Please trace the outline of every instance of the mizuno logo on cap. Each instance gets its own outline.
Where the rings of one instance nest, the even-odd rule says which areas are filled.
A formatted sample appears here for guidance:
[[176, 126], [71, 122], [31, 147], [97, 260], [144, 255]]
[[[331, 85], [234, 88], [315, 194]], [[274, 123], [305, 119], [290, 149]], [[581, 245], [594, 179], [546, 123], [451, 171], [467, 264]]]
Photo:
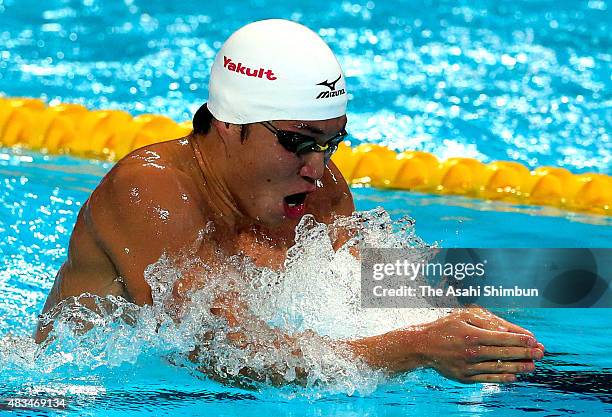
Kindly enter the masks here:
[[265, 75], [268, 80], [276, 80], [277, 78], [271, 69], [265, 69], [263, 68], [255, 69], [245, 66], [240, 62], [234, 63], [231, 58], [224, 56], [224, 66], [227, 70], [242, 74], [250, 77], [261, 78]]
[[331, 91], [324, 91], [320, 92], [316, 99], [318, 99], [334, 97], [345, 94], [345, 90], [341, 89], [336, 91], [335, 87], [337, 82], [342, 78], [342, 74], [340, 74], [340, 75], [335, 81], [331, 82], [329, 82], [326, 80], [322, 82], [316, 84], [316, 85], [320, 85], [328, 87]]
[[331, 82], [329, 82], [326, 80], [317, 84], [318, 85], [322, 85], [328, 87], [331, 91], [335, 91], [335, 86], [337, 82], [341, 79], [342, 75], [340, 75], [335, 81]]

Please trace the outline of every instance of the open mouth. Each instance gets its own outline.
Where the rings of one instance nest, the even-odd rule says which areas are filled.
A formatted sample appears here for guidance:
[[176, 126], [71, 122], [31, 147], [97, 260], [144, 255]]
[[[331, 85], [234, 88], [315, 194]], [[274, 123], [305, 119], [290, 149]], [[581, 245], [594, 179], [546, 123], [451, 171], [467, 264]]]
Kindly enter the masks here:
[[284, 197], [284, 209], [286, 216], [290, 218], [295, 219], [302, 217], [306, 208], [304, 203], [307, 195], [307, 193], [297, 193]]

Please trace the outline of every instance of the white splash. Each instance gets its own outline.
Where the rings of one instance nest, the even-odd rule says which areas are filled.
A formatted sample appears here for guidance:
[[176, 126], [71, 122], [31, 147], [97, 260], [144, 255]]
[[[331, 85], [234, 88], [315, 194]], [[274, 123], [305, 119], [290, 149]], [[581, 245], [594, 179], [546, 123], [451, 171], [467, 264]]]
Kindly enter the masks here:
[[[415, 234], [412, 220], [404, 219], [394, 223], [382, 208], [339, 219], [331, 227], [317, 222], [310, 216], [305, 216], [296, 229], [296, 243], [288, 252], [284, 270], [280, 272], [257, 267], [246, 257], [217, 255], [223, 270], [212, 271], [208, 264], [191, 255], [173, 257], [165, 255], [146, 269], [145, 278], [151, 288], [153, 305], [139, 307], [115, 296], [99, 297], [88, 293], [64, 301], [54, 320], [54, 329], [45, 347], [36, 346], [30, 339], [5, 336], [0, 341], [0, 361], [7, 370], [49, 373], [58, 368], [67, 366], [80, 370], [119, 366], [126, 363], [134, 364], [153, 354], [192, 368], [194, 373], [203, 372], [218, 380], [252, 386], [260, 383], [289, 384], [304, 392], [310, 389], [351, 394], [372, 392], [384, 378], [383, 374], [371, 369], [347, 351], [338, 348], [340, 339], [349, 339], [383, 333], [400, 327], [432, 321], [440, 317], [444, 311], [424, 309], [363, 309], [360, 304], [360, 262], [351, 255], [351, 249], [362, 243], [380, 247], [427, 247]], [[237, 294], [237, 301], [247, 307], [250, 318], [233, 327], [210, 311], [220, 296], [229, 292]], [[203, 287], [184, 291], [185, 300], [176, 302], [177, 285], [187, 272], [196, 270], [207, 278]], [[337, 252], [331, 247], [335, 237], [344, 231], [349, 231], [351, 238]], [[297, 336], [289, 342], [285, 335]]]

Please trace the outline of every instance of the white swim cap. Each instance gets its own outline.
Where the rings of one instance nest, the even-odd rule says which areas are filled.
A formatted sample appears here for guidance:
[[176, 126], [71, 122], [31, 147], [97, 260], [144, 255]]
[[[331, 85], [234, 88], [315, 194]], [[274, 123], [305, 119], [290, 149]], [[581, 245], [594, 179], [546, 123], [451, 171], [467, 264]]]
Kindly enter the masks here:
[[314, 32], [302, 25], [288, 20], [270, 19], [248, 24], [232, 34], [219, 51], [212, 66], [209, 87], [208, 109], [217, 120], [235, 124], [243, 124], [271, 120], [322, 120], [340, 117], [346, 113], [347, 96], [344, 76], [339, 63], [328, 45]]

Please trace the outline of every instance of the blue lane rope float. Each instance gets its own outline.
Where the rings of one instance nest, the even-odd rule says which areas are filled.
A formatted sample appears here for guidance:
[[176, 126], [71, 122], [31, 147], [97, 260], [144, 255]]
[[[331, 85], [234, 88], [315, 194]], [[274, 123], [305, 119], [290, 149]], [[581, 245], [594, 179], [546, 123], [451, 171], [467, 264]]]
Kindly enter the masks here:
[[[342, 143], [332, 159], [349, 183], [390, 189], [411, 190], [428, 193], [462, 195], [474, 198], [504, 201], [521, 204], [553, 206], [568, 210], [612, 216], [612, 177], [596, 173], [574, 174], [563, 167], [541, 167], [531, 170], [519, 163], [511, 161], [497, 161], [486, 164], [471, 158], [452, 158], [441, 161], [431, 154], [420, 151], [406, 151], [399, 153], [380, 145], [364, 144], [352, 148]], [[133, 117], [127, 112], [116, 110], [89, 110], [80, 104], [62, 104], [47, 106], [42, 100], [31, 98], [0, 98], [0, 146], [11, 147], [17, 146], [57, 154], [63, 154], [116, 161], [136, 148], [190, 134], [191, 121], [177, 123], [166, 116], [149, 114]]]

